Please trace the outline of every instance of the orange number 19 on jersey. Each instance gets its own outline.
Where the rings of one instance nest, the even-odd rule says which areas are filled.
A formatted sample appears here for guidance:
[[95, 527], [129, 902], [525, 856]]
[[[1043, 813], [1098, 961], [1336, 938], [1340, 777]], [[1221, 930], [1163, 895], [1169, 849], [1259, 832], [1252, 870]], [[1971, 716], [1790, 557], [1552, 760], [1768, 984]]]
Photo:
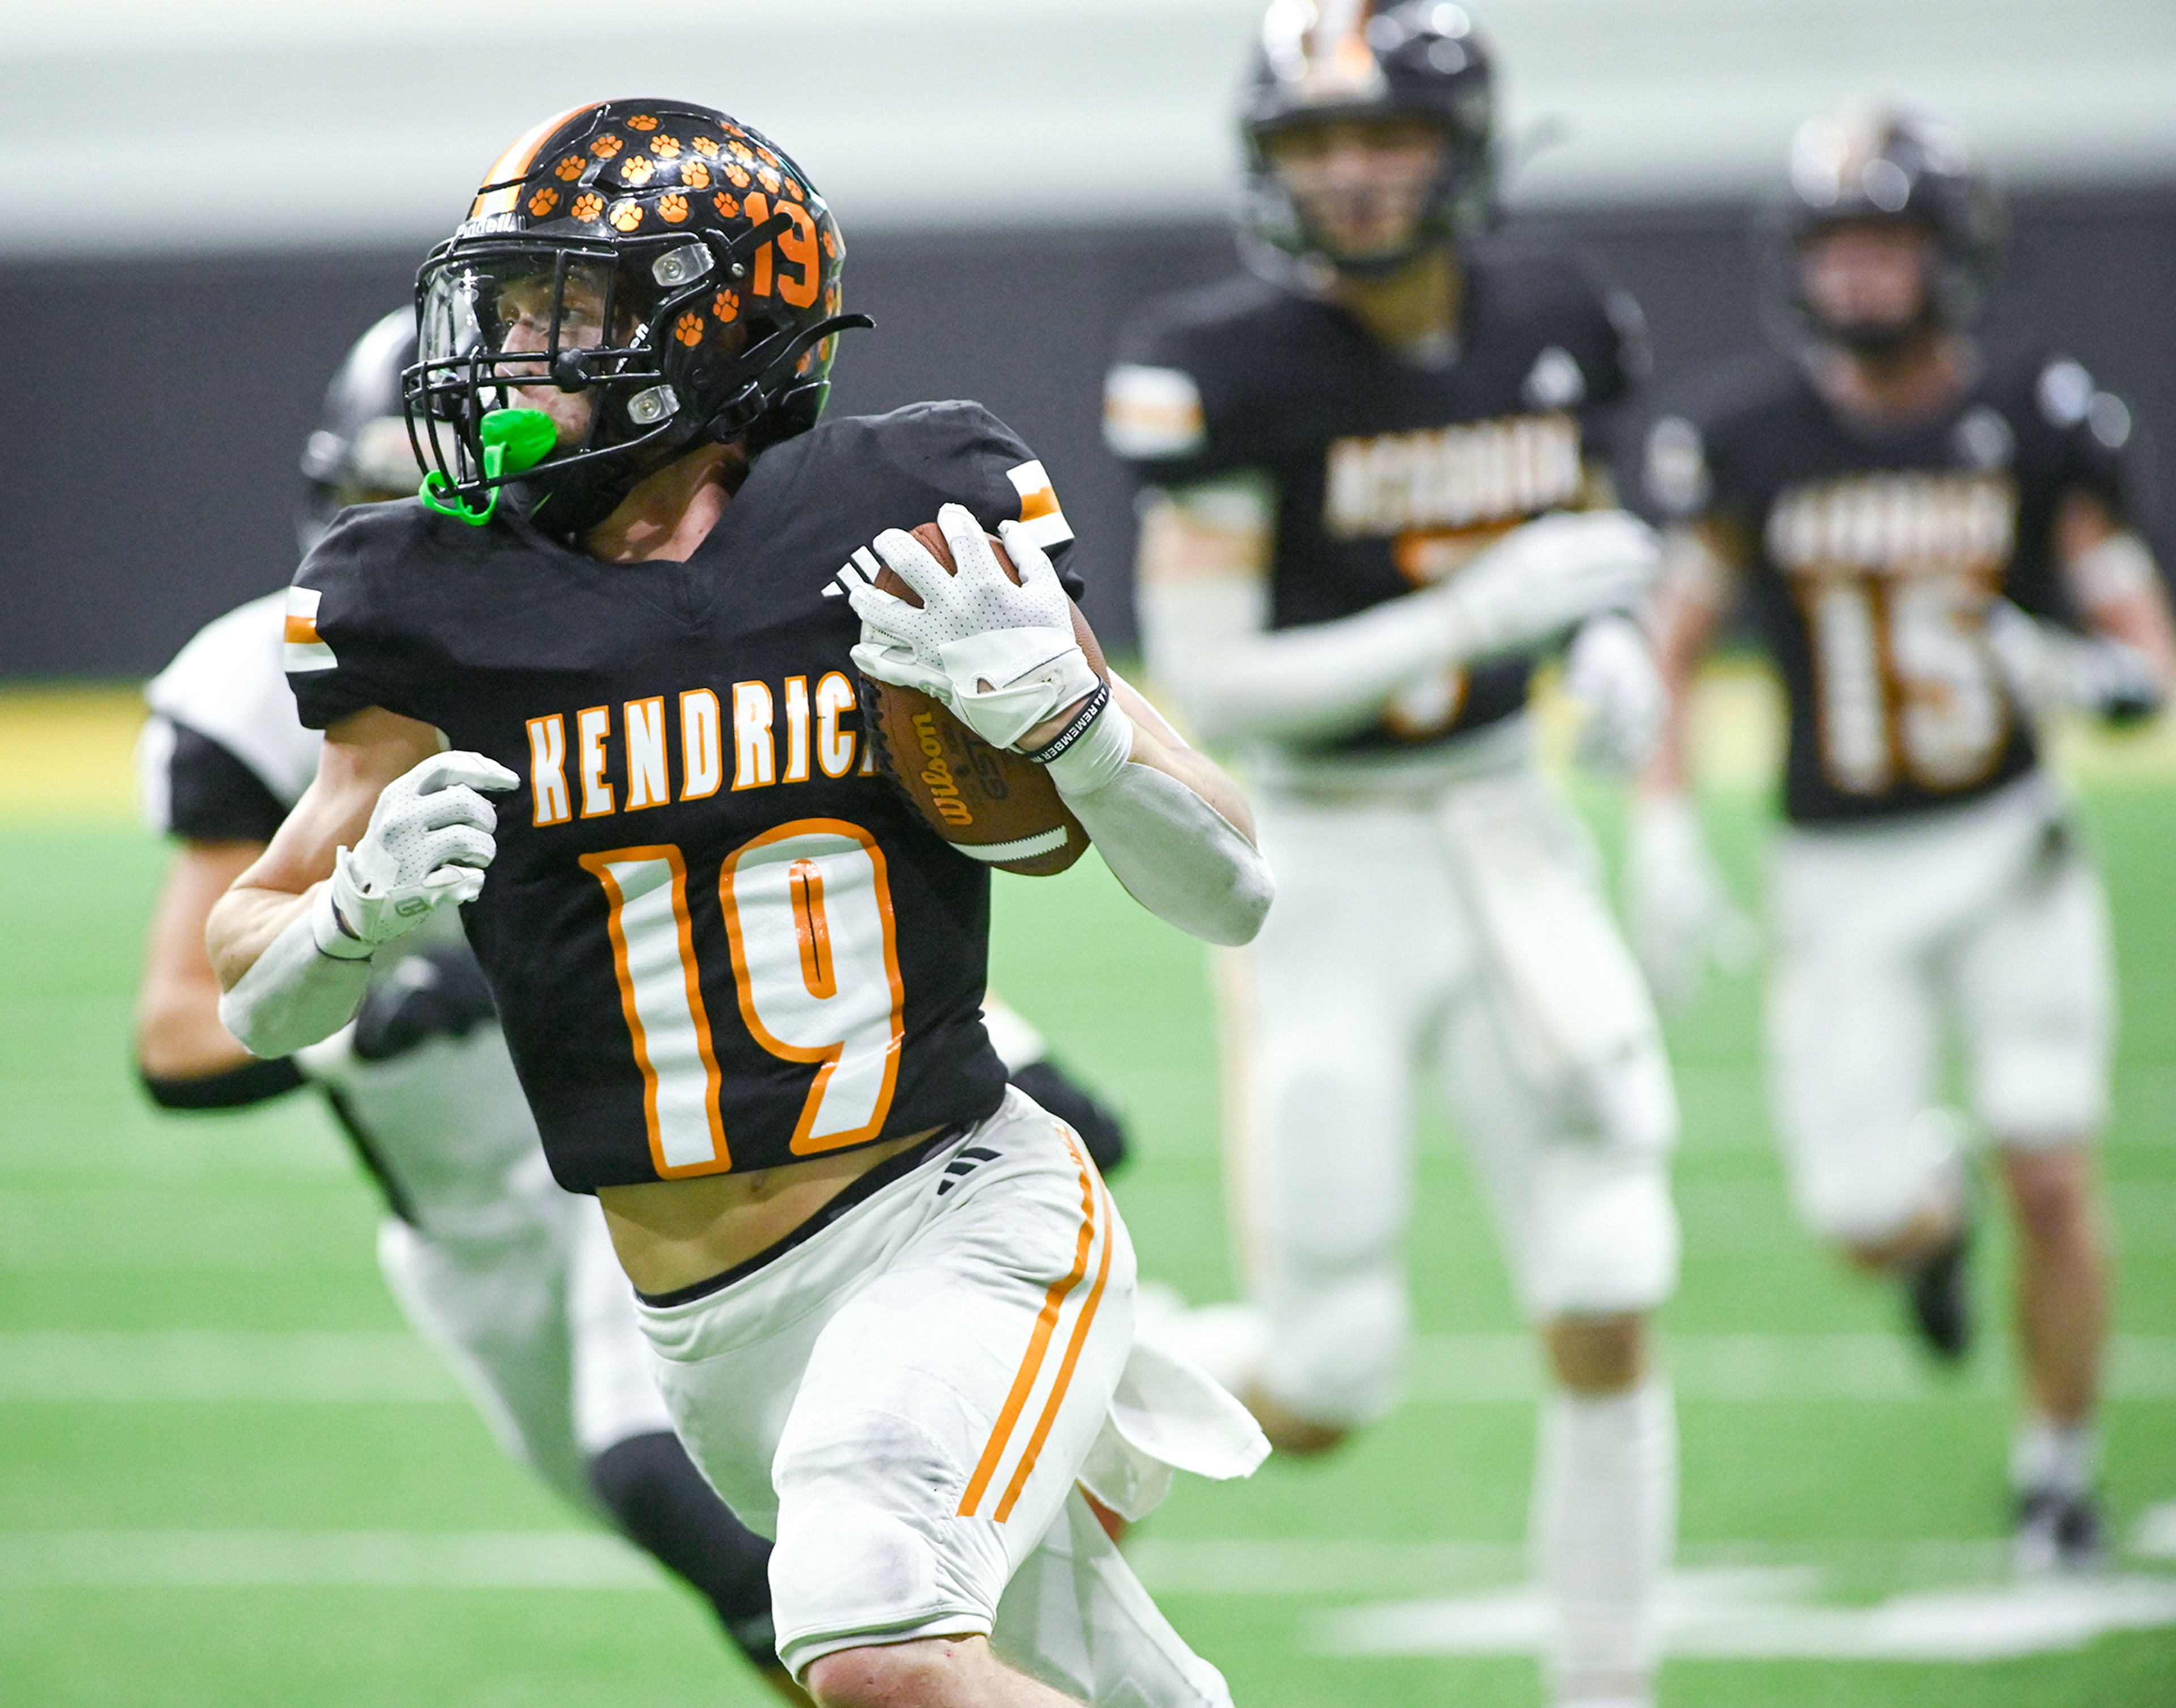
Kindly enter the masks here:
[[[904, 1031], [904, 999], [884, 856], [868, 832], [844, 820], [812, 818], [781, 825], [746, 843], [723, 863], [719, 886], [741, 1018], [754, 1042], [775, 1058], [818, 1066], [790, 1144], [795, 1155], [813, 1155], [874, 1139], [881, 1131], [893, 1098]], [[623, 1012], [645, 1086], [645, 1110], [653, 1159], [661, 1177], [720, 1172], [732, 1166], [719, 1112], [719, 1070], [687, 906], [685, 863], [678, 847], [660, 845], [584, 856], [580, 863], [603, 884]]]

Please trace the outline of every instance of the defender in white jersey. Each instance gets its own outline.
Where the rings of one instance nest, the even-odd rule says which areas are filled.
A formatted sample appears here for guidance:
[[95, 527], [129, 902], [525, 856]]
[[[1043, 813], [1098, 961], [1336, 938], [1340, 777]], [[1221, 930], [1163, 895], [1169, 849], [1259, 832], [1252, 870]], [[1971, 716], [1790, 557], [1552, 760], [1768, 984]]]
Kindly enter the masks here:
[[2039, 764], [2035, 713], [2053, 700], [2119, 721], [2148, 714], [2165, 694], [2176, 652], [2158, 574], [2130, 517], [2127, 409], [2072, 360], [2044, 351], [1988, 352], [1973, 335], [1995, 221], [1993, 204], [1952, 133], [1914, 116], [1874, 110], [1811, 122], [1798, 137], [1772, 277], [1792, 348], [1733, 367], [1651, 431], [1645, 477], [1650, 502], [1677, 524], [1659, 623], [1681, 713], [1635, 820], [1631, 861], [1635, 936], [1661, 988], [1689, 994], [1717, 928], [1738, 935], [1684, 791], [1683, 694], [1701, 646], [1732, 601], [1742, 600], [1783, 682], [1790, 707], [1784, 819], [1771, 861], [1773, 951], [1767, 1011], [1770, 1093], [1801, 1220], [1862, 1267], [1903, 1282], [1920, 1332], [1939, 1357], [1962, 1358], [1970, 1340], [1967, 1172], [1956, 1118], [1938, 1102], [1944, 1043], [1959, 1045], [1973, 1123], [1994, 1149], [2018, 1237], [2018, 1325], [2026, 1392], [2014, 1454], [2018, 1560], [2026, 1566], [2091, 1564], [2103, 1550], [2092, 1490], [2096, 1401], [2108, 1281], [2091, 1145], [2107, 1117], [2114, 1003], [2107, 917], [2098, 877], [2060, 790]]
[[[608, 1519], [706, 1596], [737, 1644], [794, 1700], [772, 1646], [767, 1542], [739, 1524], [699, 1477], [672, 1433], [630, 1296], [594, 1199], [564, 1191], [552, 1180], [479, 969], [457, 930], [421, 931], [379, 961], [356, 1021], [326, 1042], [274, 1061], [251, 1058], [218, 1022], [218, 988], [204, 952], [204, 920], [213, 899], [258, 856], [316, 774], [324, 737], [302, 724], [284, 671], [285, 592], [245, 603], [205, 627], [148, 687], [150, 716], [139, 745], [140, 797], [153, 827], [181, 842], [154, 925], [136, 1040], [140, 1072], [155, 1101], [177, 1111], [233, 1108], [309, 1085], [321, 1094], [386, 1203], [377, 1248], [388, 1286], [410, 1322], [454, 1367], [503, 1446], [572, 1504]], [[389, 498], [421, 477], [399, 411], [400, 373], [414, 356], [414, 316], [404, 309], [385, 318], [359, 341], [335, 380], [302, 462], [311, 487], [299, 524], [306, 548], [343, 505]], [[1105, 1170], [1123, 1156], [1123, 1131], [1114, 1116], [1057, 1068], [1030, 1023], [993, 1000], [987, 1024], [1013, 1079], [1071, 1122]]]
[[1491, 1200], [1519, 1297], [1549, 1352], [1535, 1514], [1537, 1561], [1557, 1618], [1547, 1673], [1558, 1704], [1648, 1702], [1657, 1653], [1653, 1614], [1674, 1516], [1674, 1421], [1646, 1325], [1675, 1285], [1678, 1234], [1666, 1177], [1677, 1115], [1654, 1012], [1604, 903], [1586, 835], [1537, 774], [1526, 698], [1533, 661], [1569, 633], [1571, 683], [1592, 705], [1595, 745], [1636, 753], [1660, 716], [1660, 687], [1629, 608], [1658, 562], [1650, 530], [1611, 506], [1598, 474], [1602, 435], [1640, 363], [1638, 310], [1563, 242], [1489, 226], [1489, 59], [1459, 9], [1409, 3], [1272, 6], [1244, 121], [1254, 166], [1244, 241], [1256, 275], [1155, 304], [1129, 330], [1107, 387], [1107, 438], [1145, 486], [1139, 580], [1143, 634], [1161, 687], [1200, 733], [1243, 749], [1281, 893], [1259, 938], [1226, 964], [1231, 1194], [1250, 1301], [1182, 1318], [1169, 1331], [1227, 1379], [1284, 1452], [1323, 1451], [1394, 1405], [1410, 1325], [1402, 1243], [1410, 1210], [1413, 1081], [1435, 1071]]

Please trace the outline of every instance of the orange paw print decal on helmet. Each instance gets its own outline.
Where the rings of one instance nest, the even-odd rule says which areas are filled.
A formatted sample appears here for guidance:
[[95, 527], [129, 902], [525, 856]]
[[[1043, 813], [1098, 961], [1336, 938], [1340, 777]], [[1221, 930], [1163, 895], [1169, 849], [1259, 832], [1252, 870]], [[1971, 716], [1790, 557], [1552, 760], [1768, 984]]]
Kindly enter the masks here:
[[673, 337], [684, 345], [692, 348], [702, 341], [707, 324], [700, 314], [689, 311], [682, 314], [675, 324]]
[[729, 324], [737, 319], [740, 308], [740, 299], [737, 292], [727, 287], [715, 293], [711, 305], [713, 313], [721, 324]]
[[638, 156], [628, 158], [619, 168], [619, 176], [622, 182], [630, 187], [639, 187], [647, 183], [653, 176], [656, 169], [653, 163], [646, 158]]
[[657, 211], [661, 218], [668, 223], [676, 224], [685, 221], [689, 214], [689, 203], [687, 196], [677, 193], [668, 193], [662, 197], [658, 204]]
[[682, 151], [682, 145], [677, 139], [668, 134], [661, 134], [651, 140], [649, 145], [650, 154], [661, 161], [677, 157]]
[[602, 197], [593, 193], [585, 193], [575, 200], [569, 210], [570, 216], [579, 221], [590, 222], [596, 220], [603, 211], [604, 204]]
[[774, 166], [777, 166], [781, 164], [777, 156], [766, 148], [759, 145], [755, 151], [758, 156], [765, 162]]
[[680, 174], [682, 184], [689, 188], [699, 190], [708, 188], [711, 182], [710, 171], [702, 161], [691, 160], [683, 165]]
[[559, 192], [546, 186], [536, 191], [528, 200], [527, 206], [528, 211], [532, 217], [541, 219], [550, 214], [557, 207], [559, 199]]
[[624, 122], [628, 129], [641, 133], [646, 133], [656, 129], [659, 122], [654, 115], [642, 114], [628, 117]]
[[721, 191], [712, 197], [714, 206], [720, 215], [726, 219], [738, 218], [741, 211], [740, 203], [731, 193]]
[[595, 139], [590, 145], [590, 152], [598, 159], [609, 160], [619, 155], [625, 147], [624, 140], [617, 135], [607, 134]]
[[744, 189], [752, 182], [751, 173], [739, 161], [728, 160], [721, 166], [726, 177], [737, 187]]
[[622, 232], [632, 232], [642, 224], [643, 210], [633, 199], [623, 199], [612, 206], [608, 215], [609, 224]]
[[715, 159], [720, 153], [721, 144], [717, 139], [707, 135], [696, 135], [691, 140], [691, 146], [699, 154], [708, 158]]
[[805, 193], [802, 186], [790, 176], [782, 179], [781, 187], [782, 193], [790, 199], [798, 202], [805, 199]]
[[839, 258], [840, 244], [835, 228], [827, 224], [823, 230], [821, 240], [823, 249], [827, 258], [835, 261]]
[[727, 144], [727, 152], [732, 159], [751, 168], [756, 164], [754, 155], [743, 141], [733, 140]]
[[773, 168], [766, 166], [759, 169], [757, 177], [767, 191], [775, 193], [778, 191], [781, 182], [781, 174]]
[[554, 167], [555, 175], [563, 181], [570, 182], [579, 177], [585, 168], [586, 163], [579, 154], [573, 154], [562, 158]]

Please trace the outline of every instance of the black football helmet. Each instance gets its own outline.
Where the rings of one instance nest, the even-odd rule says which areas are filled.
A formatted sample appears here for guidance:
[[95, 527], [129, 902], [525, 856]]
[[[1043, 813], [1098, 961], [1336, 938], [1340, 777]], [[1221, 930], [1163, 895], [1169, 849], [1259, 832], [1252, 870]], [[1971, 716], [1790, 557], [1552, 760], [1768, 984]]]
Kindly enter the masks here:
[[[1795, 134], [1789, 155], [1788, 188], [1767, 224], [1764, 245], [1771, 314], [1787, 341], [1838, 344], [1869, 351], [1896, 348], [1934, 327], [1964, 332], [1975, 327], [1984, 314], [2003, 226], [2001, 207], [1957, 132], [1939, 122], [1897, 107], [1852, 107], [1809, 120]], [[1938, 258], [1920, 315], [1912, 322], [1875, 327], [1833, 326], [1824, 323], [1804, 296], [1800, 264], [1802, 246], [1836, 225], [1863, 222], [1907, 224], [1928, 232]]]
[[[1493, 70], [1490, 52], [1465, 11], [1448, 0], [1274, 0], [1265, 19], [1256, 58], [1242, 102], [1241, 127], [1247, 159], [1247, 180], [1241, 215], [1242, 247], [1251, 266], [1281, 282], [1317, 282], [1330, 269], [1374, 274], [1394, 271], [1433, 243], [1458, 242], [1486, 226], [1493, 215], [1495, 188]], [[1361, 262], [1341, 260], [1314, 231], [1270, 164], [1265, 142], [1281, 130], [1321, 118], [1417, 114], [1441, 125], [1447, 142], [1444, 164], [1404, 250]]]
[[[743, 438], [753, 451], [813, 427], [824, 405], [837, 331], [870, 320], [840, 313], [844, 240], [826, 206], [795, 162], [753, 130], [711, 108], [675, 101], [623, 100], [585, 105], [543, 122], [518, 139], [491, 169], [455, 235], [432, 252], [417, 276], [418, 356], [405, 374], [404, 406], [430, 508], [481, 525], [494, 512], [501, 488], [518, 481], [529, 519], [544, 530], [569, 538], [603, 519], [643, 476], [699, 444]], [[545, 376], [559, 391], [589, 394], [587, 431], [568, 443], [544, 411], [518, 407], [511, 389]], [[517, 298], [542, 335], [520, 351], [506, 349]]]
[[422, 471], [408, 435], [402, 403], [402, 373], [416, 360], [416, 322], [412, 307], [402, 307], [376, 322], [351, 349], [327, 389], [317, 427], [307, 438], [300, 461], [307, 486], [296, 519], [299, 543], [306, 554], [341, 508], [412, 492]]

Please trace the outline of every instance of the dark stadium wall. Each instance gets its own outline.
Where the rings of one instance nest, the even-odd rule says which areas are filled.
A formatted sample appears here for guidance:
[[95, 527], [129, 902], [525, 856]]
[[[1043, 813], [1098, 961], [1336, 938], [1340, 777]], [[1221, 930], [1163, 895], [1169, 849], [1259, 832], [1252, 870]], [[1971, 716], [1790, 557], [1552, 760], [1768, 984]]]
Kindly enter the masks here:
[[[293, 567], [297, 455], [324, 380], [354, 335], [406, 294], [414, 257], [378, 253], [0, 263], [0, 324], [8, 329], [0, 451], [11, 512], [0, 545], [0, 679], [122, 678], [155, 670], [199, 624], [237, 601], [284, 582]], [[850, 303], [875, 315], [877, 331], [848, 335], [833, 407], [862, 412], [930, 396], [977, 396], [1011, 423], [1045, 460], [1077, 532], [1091, 617], [1108, 642], [1123, 647], [1133, 632], [1127, 576], [1133, 536], [1128, 482], [1098, 443], [1099, 380], [1119, 322], [1143, 296], [1217, 277], [1233, 264], [1226, 233], [1206, 226], [962, 234], [873, 233], [857, 241], [848, 270]], [[2149, 438], [2176, 449], [2176, 185], [2156, 189], [2037, 194], [2017, 200], [1996, 335], [2025, 327], [2060, 345], [2129, 399]], [[1651, 321], [1656, 357], [1655, 397], [1760, 338], [1746, 219], [1741, 209], [1615, 210], [1563, 219], [1640, 296]], [[2165, 546], [2176, 542], [2165, 516], [2154, 530]]]

